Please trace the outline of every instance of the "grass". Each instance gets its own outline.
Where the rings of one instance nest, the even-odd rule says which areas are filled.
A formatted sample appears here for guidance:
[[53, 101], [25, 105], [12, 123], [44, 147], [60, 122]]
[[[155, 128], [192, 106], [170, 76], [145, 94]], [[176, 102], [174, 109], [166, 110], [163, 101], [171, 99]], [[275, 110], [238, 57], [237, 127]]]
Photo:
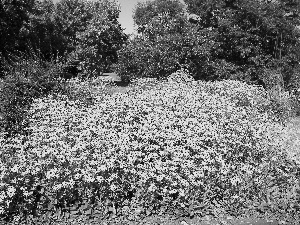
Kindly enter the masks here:
[[[120, 88], [97, 80], [83, 83], [75, 80], [70, 81], [65, 96], [53, 95], [35, 100], [28, 114], [29, 136], [18, 136], [8, 140], [1, 139], [0, 163], [1, 168], [0, 205], [6, 215], [22, 215], [33, 213], [37, 215], [34, 225], [40, 223], [49, 224], [52, 219], [54, 224], [178, 224], [184, 220], [192, 224], [206, 224], [201, 218], [214, 219], [211, 224], [230, 218], [244, 218], [252, 216], [256, 218], [271, 218], [285, 221], [299, 215], [299, 129], [294, 125], [299, 119], [290, 120], [285, 127], [270, 110], [273, 106], [268, 94], [263, 89], [235, 81], [207, 83], [191, 81], [185, 74], [173, 74], [168, 81], [159, 82], [149, 79], [139, 80], [130, 86]], [[297, 223], [297, 218], [291, 222]]]

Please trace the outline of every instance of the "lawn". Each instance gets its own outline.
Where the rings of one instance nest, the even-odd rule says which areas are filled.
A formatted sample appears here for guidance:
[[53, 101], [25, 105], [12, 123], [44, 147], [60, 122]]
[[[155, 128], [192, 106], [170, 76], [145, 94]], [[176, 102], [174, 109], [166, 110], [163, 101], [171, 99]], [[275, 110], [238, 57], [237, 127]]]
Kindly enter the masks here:
[[36, 215], [35, 223], [54, 224], [216, 224], [226, 220], [235, 224], [239, 224], [236, 219], [272, 219], [298, 224], [299, 206], [299, 142], [299, 118], [292, 118], [284, 122], [278, 122], [276, 114], [271, 111], [271, 102], [266, 91], [259, 87], [252, 86], [236, 81], [209, 82], [195, 81], [185, 74], [178, 73], [172, 75], [168, 80], [159, 82], [152, 79], [141, 79], [127, 87], [116, 87], [107, 82], [97, 80], [87, 83], [70, 81], [70, 89], [66, 96], [52, 95], [40, 99], [36, 99], [28, 113], [28, 136], [18, 136], [8, 140], [0, 139], [0, 209], [3, 215], [15, 215], [15, 222], [22, 215], [32, 213]]

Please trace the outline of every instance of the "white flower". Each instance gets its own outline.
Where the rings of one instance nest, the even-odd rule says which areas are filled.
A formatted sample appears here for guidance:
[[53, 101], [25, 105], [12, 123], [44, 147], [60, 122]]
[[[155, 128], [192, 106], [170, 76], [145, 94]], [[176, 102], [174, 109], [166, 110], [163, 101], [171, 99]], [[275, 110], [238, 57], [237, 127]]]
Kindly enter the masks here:
[[6, 197], [6, 193], [3, 191], [1, 192], [0, 193], [0, 202], [3, 202]]
[[149, 191], [152, 192], [156, 190], [158, 188], [155, 186], [156, 185], [152, 183], [148, 188]]
[[95, 179], [95, 178], [88, 174], [89, 175], [84, 175], [84, 180], [89, 183], [93, 182]]
[[19, 165], [14, 165], [11, 169], [12, 172], [18, 172], [19, 170]]
[[0, 207], [0, 215], [4, 214], [5, 212], [4, 208], [1, 206]]
[[49, 170], [46, 174], [47, 179], [52, 179], [50, 178], [58, 177], [57, 172], [58, 170], [56, 168], [52, 168], [54, 169]]
[[6, 194], [10, 197], [13, 197], [16, 191], [16, 189], [14, 187], [10, 186], [9, 186], [6, 192], [8, 193]]
[[114, 191], [118, 188], [117, 187], [116, 185], [112, 184], [110, 187], [111, 190]]
[[102, 176], [97, 176], [96, 179], [100, 184], [104, 179]]
[[74, 186], [75, 182], [73, 179], [70, 179], [69, 184], [72, 186]]
[[55, 191], [60, 190], [62, 188], [62, 184], [58, 184], [54, 186], [53, 189]]
[[100, 171], [106, 171], [107, 169], [106, 165], [101, 165], [99, 168]]
[[82, 176], [82, 175], [78, 173], [74, 175], [74, 179], [77, 180], [81, 178]]

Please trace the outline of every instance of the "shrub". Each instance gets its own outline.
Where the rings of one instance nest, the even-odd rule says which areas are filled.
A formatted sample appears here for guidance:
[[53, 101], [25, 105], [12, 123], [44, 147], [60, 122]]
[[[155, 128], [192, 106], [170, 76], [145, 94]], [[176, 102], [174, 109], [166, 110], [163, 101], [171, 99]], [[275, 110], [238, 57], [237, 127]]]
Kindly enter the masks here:
[[49, 62], [43, 61], [38, 55], [33, 53], [34, 54], [28, 55], [24, 54], [12, 56], [11, 63], [6, 63], [5, 69], [6, 71], [4, 79], [2, 81], [2, 87], [0, 90], [0, 111], [1, 119], [0, 121], [2, 129], [10, 135], [22, 131], [25, 125], [23, 122], [23, 117], [34, 98], [41, 97], [54, 90], [59, 91], [62, 89], [59, 79], [62, 75], [64, 66], [59, 63], [53, 61]]
[[143, 34], [135, 37], [126, 44], [118, 53], [118, 62], [116, 65], [116, 71], [123, 80], [130, 80], [138, 78], [165, 78], [171, 74], [182, 68], [186, 68], [197, 79], [207, 79], [214, 74], [213, 66], [211, 66], [209, 62], [210, 58], [210, 50], [218, 45], [213, 40], [213, 35], [206, 30], [199, 30], [197, 26], [189, 24], [189, 23], [186, 17], [182, 15], [178, 15], [175, 17], [171, 17], [167, 15], [161, 15], [155, 17], [145, 30]]
[[[133, 216], [139, 217], [153, 213], [199, 214], [204, 215], [212, 213], [218, 216], [216, 208], [222, 209], [231, 214], [239, 214], [258, 209], [279, 212], [281, 207], [297, 215], [297, 197], [296, 193], [298, 182], [297, 173], [294, 161], [289, 159], [287, 155], [288, 149], [282, 147], [280, 135], [284, 129], [281, 125], [274, 122], [269, 114], [260, 112], [257, 105], [266, 103], [263, 95], [258, 98], [254, 94], [262, 91], [250, 86], [236, 81], [207, 83], [201, 81], [191, 82], [170, 82], [166, 80], [149, 89], [120, 93], [104, 97], [88, 108], [65, 99], [55, 99], [51, 97], [36, 99], [28, 114], [30, 136], [26, 137], [19, 136], [9, 143], [2, 142], [1, 161], [2, 169], [0, 175], [3, 186], [1, 193], [3, 200], [0, 204], [5, 215], [16, 214], [23, 215], [35, 213], [50, 218], [51, 214], [50, 210], [66, 210], [76, 203], [79, 206], [85, 203], [101, 213], [121, 213], [129, 207]], [[245, 99], [237, 99], [236, 89], [245, 94]], [[86, 208], [77, 207], [77, 211], [85, 212]], [[263, 199], [270, 199], [267, 205]], [[275, 191], [270, 194], [270, 188]]]
[[178, 71], [177, 71], [169, 76], [168, 76], [167, 80], [170, 82], [185, 82], [183, 83], [194, 81], [194, 78], [190, 75], [189, 74], [188, 70], [180, 70]]

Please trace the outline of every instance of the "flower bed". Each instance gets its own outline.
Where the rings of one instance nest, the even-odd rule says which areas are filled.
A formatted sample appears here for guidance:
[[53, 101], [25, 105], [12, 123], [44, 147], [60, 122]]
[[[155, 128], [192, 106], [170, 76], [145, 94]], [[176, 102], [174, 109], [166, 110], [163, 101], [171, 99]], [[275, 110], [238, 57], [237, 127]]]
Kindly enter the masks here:
[[[298, 182], [295, 162], [287, 157], [286, 149], [281, 147], [279, 135], [285, 127], [273, 122], [274, 116], [266, 111], [268, 100], [262, 89], [234, 81], [207, 83], [186, 79], [185, 82], [177, 82], [172, 78], [140, 91], [136, 88], [124, 93], [96, 97], [94, 104], [87, 107], [63, 98], [57, 99], [50, 97], [35, 100], [28, 117], [30, 135], [1, 141], [0, 164], [0, 214], [8, 215], [19, 214], [52, 215], [52, 211], [72, 208], [76, 211], [83, 213], [90, 208], [101, 217], [111, 214], [124, 216], [132, 219], [155, 213], [197, 215], [215, 214], [226, 212], [233, 215], [244, 213], [250, 210], [274, 211], [287, 210], [296, 214]], [[82, 209], [82, 204], [87, 202], [87, 206]]]

